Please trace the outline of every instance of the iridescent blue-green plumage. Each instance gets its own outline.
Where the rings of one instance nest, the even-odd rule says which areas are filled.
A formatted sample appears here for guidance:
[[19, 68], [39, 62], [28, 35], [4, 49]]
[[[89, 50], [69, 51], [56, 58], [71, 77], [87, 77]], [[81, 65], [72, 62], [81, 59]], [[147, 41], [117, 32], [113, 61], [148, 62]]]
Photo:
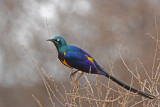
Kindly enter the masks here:
[[119, 85], [123, 87], [128, 90], [133, 91], [131, 92], [137, 93], [143, 96], [151, 99], [155, 98], [155, 96], [145, 93], [137, 89], [132, 87], [125, 83], [119, 80], [113, 76], [111, 75], [107, 72], [105, 72], [103, 68], [97, 63], [93, 57], [83, 50], [82, 49], [75, 46], [67, 45], [67, 44], [63, 37], [59, 36], [57, 36], [47, 40], [48, 41], [52, 41], [55, 45], [57, 49], [58, 53], [58, 57], [61, 62], [65, 65], [71, 68], [74, 68], [80, 71], [82, 71], [86, 73], [96, 74], [103, 75], [109, 78], [115, 82]]
[[[84, 72], [89, 73], [89, 72], [95, 74], [97, 74], [106, 75], [106, 74], [100, 66], [88, 53], [77, 47], [68, 45], [68, 51], [66, 53], [65, 57], [64, 57], [66, 61], [68, 64], [69, 65], [72, 67]], [[92, 58], [93, 60], [93, 62], [92, 62], [87, 58]]]

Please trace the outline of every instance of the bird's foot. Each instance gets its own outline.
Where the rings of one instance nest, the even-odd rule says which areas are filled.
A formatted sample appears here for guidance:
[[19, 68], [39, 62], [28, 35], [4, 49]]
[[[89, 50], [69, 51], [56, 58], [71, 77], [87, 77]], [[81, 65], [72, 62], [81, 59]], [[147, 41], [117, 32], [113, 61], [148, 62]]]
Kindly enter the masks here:
[[78, 70], [74, 72], [73, 71], [70, 75], [70, 79], [71, 78], [78, 72]]

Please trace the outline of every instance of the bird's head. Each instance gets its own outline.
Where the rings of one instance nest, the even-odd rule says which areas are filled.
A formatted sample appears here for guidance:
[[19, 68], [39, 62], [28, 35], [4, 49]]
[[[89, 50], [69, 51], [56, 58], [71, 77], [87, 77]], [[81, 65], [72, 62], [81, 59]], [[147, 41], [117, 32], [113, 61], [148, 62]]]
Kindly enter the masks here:
[[67, 48], [67, 44], [63, 37], [59, 36], [55, 36], [57, 37], [54, 37], [51, 39], [46, 40], [49, 41], [53, 42], [57, 49], [57, 51], [61, 53], [66, 52]]

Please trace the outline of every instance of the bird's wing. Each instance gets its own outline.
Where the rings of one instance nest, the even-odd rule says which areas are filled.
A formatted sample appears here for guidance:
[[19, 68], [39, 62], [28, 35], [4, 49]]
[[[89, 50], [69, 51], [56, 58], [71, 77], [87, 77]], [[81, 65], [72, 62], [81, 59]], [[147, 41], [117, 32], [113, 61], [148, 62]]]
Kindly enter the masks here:
[[75, 52], [80, 52], [82, 54], [86, 55], [91, 58], [92, 58], [93, 61], [96, 66], [100, 71], [104, 71], [104, 69], [98, 64], [94, 58], [85, 51], [78, 47], [74, 46], [68, 45], [69, 46], [69, 50]]
[[64, 58], [68, 65], [74, 68], [82, 71], [85, 72], [89, 73], [91, 70], [91, 73], [97, 73], [98, 70], [93, 61], [94, 60], [89, 59], [86, 55], [80, 52], [68, 51], [67, 51], [64, 57]]

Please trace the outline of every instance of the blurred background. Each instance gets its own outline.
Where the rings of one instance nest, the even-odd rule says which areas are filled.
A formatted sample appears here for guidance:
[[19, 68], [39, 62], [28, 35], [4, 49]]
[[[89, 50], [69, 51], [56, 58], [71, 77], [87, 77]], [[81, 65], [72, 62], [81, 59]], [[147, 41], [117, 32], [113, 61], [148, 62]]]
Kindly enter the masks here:
[[[64, 37], [68, 44], [79, 46], [80, 48], [84, 42], [84, 49], [94, 57], [107, 72], [109, 69], [107, 61], [112, 62], [119, 47], [122, 43], [121, 54], [128, 66], [131, 70], [136, 69], [134, 65], [137, 61], [138, 57], [143, 63], [150, 75], [151, 74], [152, 64], [155, 48], [155, 41], [145, 33], [149, 33], [155, 36], [155, 12], [157, 15], [157, 24], [160, 25], [160, 17], [159, 8], [160, 0], [99, 0], [101, 1], [93, 0], [0, 0], [0, 107], [39, 107], [32, 97], [32, 94], [36, 95], [44, 106], [48, 107], [52, 107], [42, 80], [31, 60], [25, 52], [22, 45], [26, 48], [33, 58], [38, 66], [46, 71], [48, 75], [52, 76], [54, 80], [58, 83], [62, 81], [67, 83], [71, 81], [68, 73], [61, 63], [57, 60], [57, 56], [52, 51], [56, 50], [52, 43], [45, 41], [53, 36], [60, 35]], [[128, 83], [130, 83], [131, 74], [127, 71], [118, 55], [116, 58], [113, 70], [113, 74], [120, 79]], [[109, 80], [103, 77], [103, 81], [107, 82]], [[92, 75], [92, 81], [94, 82], [95, 75]], [[51, 35], [50, 37], [48, 31], [49, 31]], [[48, 30], [47, 29], [47, 22], [48, 24]], [[146, 79], [145, 77], [141, 79]], [[137, 87], [139, 86], [133, 85]]]

